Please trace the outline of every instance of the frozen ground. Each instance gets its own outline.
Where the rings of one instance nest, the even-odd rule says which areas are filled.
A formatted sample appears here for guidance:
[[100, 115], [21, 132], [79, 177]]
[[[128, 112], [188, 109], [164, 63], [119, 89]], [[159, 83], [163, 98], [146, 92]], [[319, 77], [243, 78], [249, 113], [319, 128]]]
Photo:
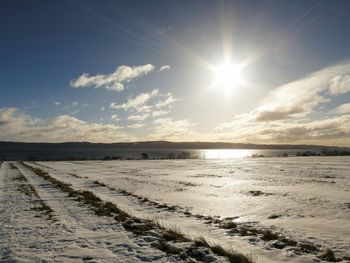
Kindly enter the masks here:
[[[124, 229], [121, 223], [116, 222], [113, 218], [95, 215], [88, 206], [83, 206], [65, 194], [21, 164], [16, 163], [17, 169], [7, 162], [1, 165], [0, 178], [0, 262], [136, 262], [179, 262], [183, 261], [177, 256], [169, 255], [151, 246], [150, 241], [157, 239], [152, 236], [136, 236]], [[40, 208], [38, 204], [44, 204], [51, 208], [50, 216], [42, 209], [33, 209]], [[34, 188], [20, 188], [24, 185], [29, 185]], [[218, 257], [217, 262], [225, 262], [225, 260]], [[17, 177], [22, 174], [24, 178]], [[27, 189], [27, 193], [22, 189]], [[33, 189], [31, 193], [29, 189]]]
[[[191, 236], [205, 236], [216, 242], [232, 247], [245, 254], [251, 254], [260, 262], [321, 262], [328, 258], [320, 257], [329, 248], [335, 253], [335, 258], [342, 262], [350, 262], [350, 157], [290, 157], [288, 158], [249, 158], [225, 160], [98, 161], [70, 162], [44, 162], [29, 164], [46, 171], [53, 177], [64, 182], [71, 184], [74, 189], [90, 191], [102, 199], [117, 204], [119, 208], [141, 218], [157, 219], [167, 226], [174, 227]], [[48, 224], [47, 235], [40, 236], [45, 244], [51, 244], [45, 256], [63, 256], [69, 259], [81, 256], [88, 249], [93, 258], [103, 261], [118, 259], [122, 262], [134, 262], [145, 254], [149, 260], [153, 256], [162, 263], [177, 259], [169, 257], [147, 245], [142, 245], [142, 241], [124, 231], [121, 226], [104, 218], [89, 217], [84, 214], [89, 212], [63, 196], [58, 190], [47, 188], [42, 180], [22, 165], [16, 164], [20, 170], [36, 188], [39, 194], [54, 210], [59, 223]], [[14, 171], [8, 169], [8, 163], [3, 163], [1, 171], [0, 185], [1, 209], [1, 217], [7, 220], [14, 214], [30, 213], [23, 208], [15, 208], [7, 202], [27, 204], [15, 192], [10, 190], [13, 183], [8, 179]], [[23, 255], [20, 251], [16, 252], [16, 244], [4, 250], [2, 258]], [[30, 238], [22, 237], [22, 249], [36, 255], [31, 249]], [[8, 230], [1, 228], [1, 235], [16, 236], [25, 230]], [[72, 238], [63, 242], [58, 236], [71, 236], [64, 231], [72, 232]], [[23, 222], [7, 221], [6, 226], [18, 225], [23, 227]], [[123, 244], [129, 244], [125, 251], [114, 248]], [[81, 247], [78, 239], [88, 243], [89, 247]], [[42, 222], [38, 222], [38, 227], [47, 228]], [[135, 248], [136, 252], [128, 253], [130, 247]], [[0, 243], [1, 249], [6, 248], [6, 244]], [[35, 218], [32, 228], [36, 228], [35, 221], [40, 219]]]

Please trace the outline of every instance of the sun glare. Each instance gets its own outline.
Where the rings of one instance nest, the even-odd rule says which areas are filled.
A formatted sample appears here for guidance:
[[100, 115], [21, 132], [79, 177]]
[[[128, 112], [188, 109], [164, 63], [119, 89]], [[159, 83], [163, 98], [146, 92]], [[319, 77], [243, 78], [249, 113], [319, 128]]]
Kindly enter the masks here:
[[241, 70], [240, 66], [234, 64], [230, 62], [226, 62], [220, 66], [216, 67], [215, 72], [216, 81], [216, 86], [228, 89], [243, 83], [242, 73]]

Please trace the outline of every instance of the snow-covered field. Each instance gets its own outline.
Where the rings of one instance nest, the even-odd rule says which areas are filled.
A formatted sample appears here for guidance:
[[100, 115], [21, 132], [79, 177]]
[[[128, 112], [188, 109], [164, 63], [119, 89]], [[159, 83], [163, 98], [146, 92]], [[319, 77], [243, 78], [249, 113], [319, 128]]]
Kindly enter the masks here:
[[[63, 182], [71, 184], [74, 189], [90, 191], [103, 200], [112, 202], [122, 210], [139, 218], [157, 220], [166, 227], [175, 228], [185, 234], [194, 238], [203, 236], [213, 242], [222, 244], [226, 247], [231, 247], [244, 254], [251, 254], [257, 262], [322, 262], [333, 257], [322, 257], [328, 249], [335, 253], [335, 260], [342, 262], [350, 262], [350, 157], [290, 157], [288, 158], [243, 158], [220, 160], [97, 161], [53, 162], [27, 163], [47, 172], [52, 177]], [[2, 260], [10, 262], [17, 259], [30, 262], [35, 262], [41, 260], [66, 262], [84, 258], [96, 262], [182, 261], [178, 257], [164, 253], [151, 246], [145, 241], [145, 237], [138, 237], [124, 230], [122, 225], [107, 217], [97, 217], [87, 207], [81, 206], [56, 188], [50, 186], [32, 171], [19, 163], [14, 163], [20, 170], [10, 169], [10, 163], [2, 163], [0, 178], [0, 197], [1, 237], [0, 244]], [[28, 197], [15, 190], [17, 181], [10, 179], [20, 172], [37, 191], [40, 198], [52, 208], [56, 219], [55, 224], [37, 216], [30, 209], [31, 203]], [[219, 256], [212, 260], [222, 260]]]

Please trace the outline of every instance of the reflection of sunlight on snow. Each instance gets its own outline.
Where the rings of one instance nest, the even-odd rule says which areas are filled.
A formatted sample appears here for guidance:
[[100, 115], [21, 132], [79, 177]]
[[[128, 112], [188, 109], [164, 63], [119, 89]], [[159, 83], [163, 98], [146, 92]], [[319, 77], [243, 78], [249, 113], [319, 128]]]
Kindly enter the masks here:
[[204, 154], [204, 157], [207, 159], [221, 159], [240, 158], [247, 157], [253, 155], [256, 151], [257, 150], [242, 149], [244, 150], [238, 149], [222, 149], [218, 150], [214, 149], [210, 149], [208, 150], [203, 150]]

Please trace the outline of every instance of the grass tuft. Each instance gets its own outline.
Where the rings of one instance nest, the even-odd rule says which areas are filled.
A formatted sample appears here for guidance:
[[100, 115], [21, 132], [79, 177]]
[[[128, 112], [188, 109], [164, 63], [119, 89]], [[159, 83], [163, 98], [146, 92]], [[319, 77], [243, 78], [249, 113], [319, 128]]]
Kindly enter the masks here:
[[236, 223], [232, 221], [223, 221], [220, 225], [219, 227], [225, 229], [233, 229], [237, 228], [237, 223]]
[[258, 190], [252, 190], [247, 192], [249, 193], [247, 194], [254, 196], [267, 196], [272, 195], [272, 193], [268, 193]]
[[95, 184], [103, 187], [104, 187], [108, 186], [107, 185], [99, 181], [96, 180], [92, 182]]
[[143, 222], [138, 223], [133, 220], [127, 220], [127, 221], [123, 223], [123, 227], [127, 230], [137, 235], [142, 235], [147, 234], [150, 230], [155, 229], [155, 224], [151, 221], [146, 220]]
[[279, 237], [279, 235], [278, 234], [273, 232], [269, 230], [267, 230], [263, 232], [262, 235], [261, 239], [265, 241], [277, 240]]
[[319, 259], [330, 262], [339, 262], [343, 260], [339, 258], [338, 257], [337, 259], [334, 253], [331, 249], [327, 249], [325, 253], [317, 257], [319, 258]]
[[239, 253], [236, 251], [232, 249], [227, 249], [222, 246], [218, 244], [212, 244], [205, 239], [204, 237], [201, 237], [195, 241], [196, 246], [201, 246], [209, 248], [213, 251], [214, 254], [225, 257], [229, 260], [230, 263], [250, 263], [254, 262], [251, 256], [248, 257], [244, 255]]
[[319, 248], [313, 244], [309, 243], [300, 243], [298, 246], [300, 250], [300, 251], [309, 253], [318, 252], [319, 250]]

